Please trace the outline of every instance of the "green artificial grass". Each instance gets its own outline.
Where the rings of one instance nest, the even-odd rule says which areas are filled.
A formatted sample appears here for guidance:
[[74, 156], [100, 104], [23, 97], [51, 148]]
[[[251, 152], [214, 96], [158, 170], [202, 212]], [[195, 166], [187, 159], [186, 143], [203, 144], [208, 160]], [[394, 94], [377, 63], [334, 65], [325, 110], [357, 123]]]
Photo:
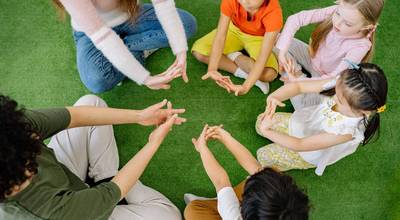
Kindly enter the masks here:
[[[202, 167], [201, 160], [191, 144], [191, 138], [197, 136], [205, 123], [214, 124], [224, 124], [225, 128], [254, 154], [259, 147], [266, 145], [269, 141], [257, 135], [254, 128], [257, 115], [263, 111], [266, 97], [255, 87], [246, 96], [235, 97], [218, 87], [212, 81], [201, 81], [200, 76], [206, 72], [206, 65], [197, 62], [194, 57], [188, 55], [188, 73], [191, 81], [187, 85], [180, 79], [173, 81], [171, 89], [166, 91], [152, 91], [127, 80], [123, 85], [100, 95], [112, 107], [140, 109], [160, 101], [165, 98], [171, 100], [175, 107], [186, 108], [185, 116], [189, 121], [183, 125], [175, 128], [166, 139], [141, 178], [144, 183], [160, 191], [173, 201], [180, 209], [184, 210], [183, 194], [189, 192], [204, 196], [215, 196], [215, 191]], [[398, 14], [400, 3], [392, 0], [386, 2], [377, 32], [376, 56], [374, 62], [380, 65], [385, 71], [389, 81], [388, 109], [382, 115], [381, 135], [378, 141], [359, 148], [356, 153], [327, 168], [323, 176], [318, 178], [312, 170], [287, 172], [295, 178], [298, 184], [306, 189], [312, 202], [313, 209], [311, 215], [311, 219], [400, 219], [400, 174], [399, 133], [400, 129], [399, 106], [400, 89], [398, 88], [399, 76], [399, 57], [398, 37], [400, 33], [398, 26]], [[69, 21], [61, 22], [58, 17], [49, 0], [24, 0], [22, 1], [0, 1], [0, 93], [8, 95], [27, 107], [36, 108], [71, 105], [81, 96], [90, 93], [80, 81], [76, 66], [75, 48], [73, 42]], [[194, 38], [189, 41], [190, 46], [197, 39], [215, 28], [219, 14], [219, 0], [188, 1], [176, 0], [178, 6], [189, 11], [198, 19], [198, 32]], [[115, 135], [118, 143], [121, 165], [125, 164], [146, 142], [149, 134], [153, 128], [134, 125], [115, 126]], [[233, 184], [237, 184], [246, 177], [246, 173], [222, 145], [212, 141], [210, 147], [220, 162], [226, 169]], [[323, 7], [332, 4], [332, 0], [281, 0], [285, 18], [289, 15], [304, 9]], [[147, 63], [148, 69], [155, 73], [163, 72], [175, 59], [169, 49], [162, 49], [150, 57]], [[310, 37], [312, 26], [300, 30], [296, 36], [305, 41]], [[272, 85], [273, 91], [282, 84], [276, 80]], [[282, 111], [292, 111], [289, 107]], [[234, 79], [237, 83], [243, 81]]]

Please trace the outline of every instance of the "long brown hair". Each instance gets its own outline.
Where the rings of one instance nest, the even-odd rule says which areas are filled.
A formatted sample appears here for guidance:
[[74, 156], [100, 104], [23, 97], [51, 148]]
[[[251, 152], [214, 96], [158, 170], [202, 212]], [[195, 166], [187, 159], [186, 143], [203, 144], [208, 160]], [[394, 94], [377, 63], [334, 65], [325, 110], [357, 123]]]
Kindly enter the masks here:
[[[350, 4], [357, 8], [357, 9], [363, 16], [367, 24], [377, 25], [378, 20], [384, 5], [384, 0], [340, 0], [346, 3]], [[332, 20], [332, 15], [319, 24], [313, 32], [311, 36], [310, 49], [310, 53], [312, 57], [314, 57], [320, 45], [326, 38], [326, 37], [333, 27]], [[372, 44], [371, 48], [361, 61], [363, 62], [370, 62], [373, 56], [375, 48], [375, 31], [371, 31], [370, 40]], [[368, 36], [371, 30], [364, 30], [363, 32], [364, 36]]]
[[[139, 1], [137, 0], [119, 0], [119, 6], [121, 10], [127, 12], [129, 16], [129, 21], [134, 21], [138, 13], [139, 9]], [[59, 15], [61, 19], [65, 19], [65, 11], [64, 7], [59, 0], [52, 0], [52, 1], [54, 5], [57, 9], [59, 13]]]

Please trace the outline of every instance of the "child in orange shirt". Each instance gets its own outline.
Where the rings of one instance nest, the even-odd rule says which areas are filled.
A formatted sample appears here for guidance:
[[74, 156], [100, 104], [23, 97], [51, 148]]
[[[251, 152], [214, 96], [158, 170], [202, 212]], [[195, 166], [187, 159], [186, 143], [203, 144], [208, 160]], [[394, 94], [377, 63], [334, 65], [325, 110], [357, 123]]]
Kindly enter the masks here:
[[[278, 34], [283, 25], [282, 11], [278, 0], [222, 0], [221, 5], [221, 14], [217, 28], [194, 43], [192, 50], [193, 55], [201, 62], [208, 64], [208, 71], [202, 78], [203, 80], [210, 78], [214, 79], [218, 85], [237, 95], [245, 95], [255, 83], [266, 95], [269, 90], [269, 82], [276, 78], [278, 70], [278, 63], [276, 58], [271, 51], [275, 43]], [[235, 76], [246, 79], [242, 85], [234, 85], [227, 76], [223, 76], [218, 72], [218, 68], [234, 74]], [[239, 52], [244, 49], [250, 56], [246, 56]]]

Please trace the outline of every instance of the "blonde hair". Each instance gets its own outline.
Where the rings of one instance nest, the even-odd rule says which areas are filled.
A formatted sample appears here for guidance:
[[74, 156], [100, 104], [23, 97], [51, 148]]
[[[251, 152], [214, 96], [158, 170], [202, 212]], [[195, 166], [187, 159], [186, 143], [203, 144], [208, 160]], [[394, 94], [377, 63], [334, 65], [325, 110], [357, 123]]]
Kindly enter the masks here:
[[[357, 8], [357, 10], [361, 13], [365, 20], [367, 24], [377, 25], [378, 20], [384, 5], [384, 0], [340, 0]], [[312, 57], [314, 57], [320, 45], [326, 38], [326, 37], [333, 27], [332, 20], [332, 15], [327, 18], [316, 27], [311, 36], [310, 49], [310, 53]], [[372, 44], [371, 48], [361, 61], [363, 62], [370, 62], [373, 56], [375, 48], [375, 32], [373, 29], [372, 31], [368, 29], [363, 31], [364, 36], [368, 36], [370, 33], [370, 40]]]
[[[129, 21], [133, 22], [135, 19], [138, 13], [139, 9], [139, 1], [137, 0], [119, 0], [119, 5], [120, 9], [128, 13], [129, 17]], [[60, 19], [64, 20], [65, 18], [65, 11], [64, 7], [59, 0], [52, 0], [52, 1], [54, 5], [57, 9], [58, 10]]]

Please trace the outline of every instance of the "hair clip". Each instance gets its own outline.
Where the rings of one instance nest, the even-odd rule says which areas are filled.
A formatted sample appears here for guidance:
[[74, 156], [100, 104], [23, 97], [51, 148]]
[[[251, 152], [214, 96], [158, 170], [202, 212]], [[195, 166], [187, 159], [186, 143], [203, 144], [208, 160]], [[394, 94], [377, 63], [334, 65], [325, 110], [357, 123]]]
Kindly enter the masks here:
[[360, 66], [357, 64], [347, 59], [344, 59], [345, 63], [346, 61], [349, 66], [349, 69], [356, 69], [356, 70], [360, 69]]
[[377, 113], [381, 113], [385, 111], [386, 109], [386, 105], [384, 105], [382, 106], [377, 109]]

